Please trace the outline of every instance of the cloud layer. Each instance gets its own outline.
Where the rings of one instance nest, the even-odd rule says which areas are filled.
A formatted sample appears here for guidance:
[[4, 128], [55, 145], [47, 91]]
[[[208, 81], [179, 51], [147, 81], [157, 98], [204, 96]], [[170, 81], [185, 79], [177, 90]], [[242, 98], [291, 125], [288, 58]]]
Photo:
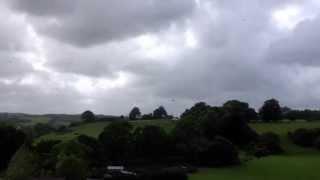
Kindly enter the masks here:
[[278, 98], [283, 104], [296, 108], [320, 108], [320, 50], [317, 44], [320, 38], [320, 4], [315, 1], [270, 1], [266, 2], [241, 0], [231, 1], [187, 0], [107, 1], [92, 1], [80, 0], [75, 2], [59, 0], [55, 1], [29, 0], [7, 0], [0, 3], [0, 17], [5, 20], [0, 22], [0, 59], [2, 63], [0, 70], [0, 111], [39, 113], [77, 113], [90, 109], [98, 113], [111, 114], [126, 114], [134, 104], [140, 106], [143, 112], [148, 112], [160, 105], [164, 105], [171, 114], [178, 114], [197, 101], [206, 101], [217, 106], [227, 100], [236, 98], [248, 102], [258, 108], [266, 98]]

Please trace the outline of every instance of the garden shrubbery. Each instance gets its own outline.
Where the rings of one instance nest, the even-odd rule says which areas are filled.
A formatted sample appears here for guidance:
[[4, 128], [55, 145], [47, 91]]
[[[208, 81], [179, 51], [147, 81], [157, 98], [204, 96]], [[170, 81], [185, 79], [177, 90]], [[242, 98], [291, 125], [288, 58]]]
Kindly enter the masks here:
[[313, 129], [309, 129], [301, 128], [287, 134], [294, 144], [304, 147], [311, 147], [320, 148], [320, 129], [317, 128]]
[[255, 143], [254, 148], [254, 155], [258, 157], [266, 156], [271, 155], [280, 154], [284, 152], [284, 151], [280, 144], [280, 139], [278, 135], [274, 133], [270, 132], [267, 132], [260, 135], [257, 142]]

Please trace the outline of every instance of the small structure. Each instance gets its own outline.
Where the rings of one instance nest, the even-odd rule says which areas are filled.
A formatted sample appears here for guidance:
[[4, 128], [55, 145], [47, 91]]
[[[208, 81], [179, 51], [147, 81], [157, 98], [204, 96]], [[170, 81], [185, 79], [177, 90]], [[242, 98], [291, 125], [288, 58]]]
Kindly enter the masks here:
[[123, 166], [107, 166], [107, 172], [108, 173], [104, 174], [104, 179], [111, 179], [115, 177], [136, 177], [137, 175], [137, 173], [125, 170], [125, 167]]
[[124, 170], [125, 169], [124, 166], [107, 166], [107, 170], [113, 172], [120, 172]]

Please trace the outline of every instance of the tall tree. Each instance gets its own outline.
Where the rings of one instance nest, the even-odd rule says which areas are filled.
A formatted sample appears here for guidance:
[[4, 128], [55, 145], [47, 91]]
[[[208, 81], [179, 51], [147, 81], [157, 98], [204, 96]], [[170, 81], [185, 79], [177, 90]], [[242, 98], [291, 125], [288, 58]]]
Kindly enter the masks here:
[[208, 112], [210, 108], [211, 107], [204, 102], [199, 102], [197, 103], [192, 107], [190, 109], [186, 109], [181, 115], [181, 119], [189, 118], [191, 119], [195, 119]]
[[130, 151], [133, 139], [132, 131], [133, 129], [132, 125], [128, 122], [123, 122], [119, 121], [121, 122], [113, 122], [108, 125], [99, 136], [98, 138], [104, 147], [106, 151], [106, 155], [109, 160], [113, 161], [126, 160], [126, 158], [130, 155]]
[[138, 119], [141, 115], [140, 109], [138, 107], [134, 107], [129, 114], [129, 118], [130, 120], [134, 120]]
[[84, 112], [83, 112], [81, 116], [81, 119], [86, 122], [91, 122], [95, 121], [95, 117], [94, 113], [88, 110]]
[[153, 115], [154, 118], [166, 118], [168, 116], [167, 112], [163, 106], [162, 106], [158, 107], [158, 108], [154, 110]]
[[274, 99], [270, 99], [270, 100], [265, 101], [259, 112], [260, 115], [263, 121], [268, 122], [273, 121], [277, 121], [281, 119], [282, 117], [282, 111], [278, 100]]

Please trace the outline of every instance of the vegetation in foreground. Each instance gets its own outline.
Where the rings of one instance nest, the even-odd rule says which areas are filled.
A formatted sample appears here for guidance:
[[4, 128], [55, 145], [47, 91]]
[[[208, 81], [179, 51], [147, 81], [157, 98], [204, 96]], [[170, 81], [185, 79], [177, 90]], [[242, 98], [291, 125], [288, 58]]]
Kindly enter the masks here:
[[[146, 121], [136, 120], [142, 118], [140, 111], [136, 106], [131, 112], [130, 122], [122, 117], [116, 121], [105, 121], [97, 120], [94, 114], [89, 111], [84, 112], [81, 117], [84, 122], [73, 124], [69, 127], [52, 128], [44, 124], [37, 124], [30, 128], [15, 129], [9, 126], [2, 126], [1, 133], [6, 133], [9, 129], [13, 134], [20, 134], [18, 144], [7, 152], [15, 155], [3, 162], [3, 167], [8, 166], [5, 177], [10, 180], [21, 179], [37, 176], [56, 176], [68, 179], [85, 179], [85, 177], [103, 177], [107, 172], [111, 177], [120, 175], [105, 171], [105, 167], [109, 165], [123, 165], [140, 176], [130, 174], [139, 179], [168, 179], [172, 178], [183, 180], [187, 178], [186, 173], [195, 171], [192, 167], [199, 167], [199, 172], [191, 174], [190, 179], [250, 179], [273, 179], [278, 178], [305, 179], [317, 179], [318, 175], [313, 172], [312, 164], [319, 164], [320, 135], [319, 124], [312, 122], [288, 122], [284, 123], [280, 120], [288, 113], [288, 108], [281, 108], [277, 101], [272, 99], [265, 102], [258, 114], [246, 103], [235, 100], [229, 101], [219, 107], [213, 107], [203, 103], [198, 103], [183, 113], [179, 121], [163, 120], [152, 120]], [[143, 117], [163, 118], [172, 119], [161, 105], [153, 114], [148, 114]], [[251, 119], [255, 120], [260, 117], [264, 123], [248, 123]], [[76, 169], [81, 169], [81, 173], [74, 171]], [[4, 142], [10, 142], [3, 136]], [[304, 166], [311, 166], [307, 171]], [[21, 137], [22, 129], [25, 135]], [[290, 174], [291, 170], [296, 171]], [[37, 137], [36, 141], [32, 140]]]

